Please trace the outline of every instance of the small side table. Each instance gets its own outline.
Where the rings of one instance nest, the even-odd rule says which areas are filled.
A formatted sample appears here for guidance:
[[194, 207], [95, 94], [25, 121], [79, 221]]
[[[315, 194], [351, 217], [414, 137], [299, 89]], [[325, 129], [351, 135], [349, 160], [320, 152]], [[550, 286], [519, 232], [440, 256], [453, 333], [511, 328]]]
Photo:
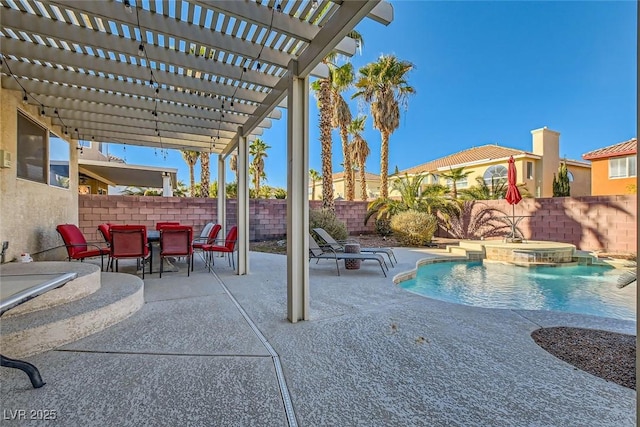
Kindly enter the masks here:
[[[360, 269], [360, 265], [361, 261], [360, 259], [353, 259], [345, 258], [345, 269], [351, 270], [355, 270]], [[360, 254], [360, 244], [356, 243], [348, 243], [344, 245], [344, 252], [349, 253]]]

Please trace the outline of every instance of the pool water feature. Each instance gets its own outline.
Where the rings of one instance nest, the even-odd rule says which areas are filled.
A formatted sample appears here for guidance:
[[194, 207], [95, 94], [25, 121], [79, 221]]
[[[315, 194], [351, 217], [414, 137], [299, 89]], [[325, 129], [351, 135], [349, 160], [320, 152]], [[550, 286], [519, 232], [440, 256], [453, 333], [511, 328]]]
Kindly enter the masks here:
[[625, 270], [602, 266], [590, 266], [576, 265], [564, 267], [532, 267], [526, 268], [508, 264], [475, 262], [441, 262], [425, 264], [419, 267], [415, 278], [400, 282], [399, 286], [408, 291], [432, 298], [455, 303], [490, 308], [541, 310], [560, 311], [636, 321], [636, 282], [621, 289], [617, 287], [618, 279]]

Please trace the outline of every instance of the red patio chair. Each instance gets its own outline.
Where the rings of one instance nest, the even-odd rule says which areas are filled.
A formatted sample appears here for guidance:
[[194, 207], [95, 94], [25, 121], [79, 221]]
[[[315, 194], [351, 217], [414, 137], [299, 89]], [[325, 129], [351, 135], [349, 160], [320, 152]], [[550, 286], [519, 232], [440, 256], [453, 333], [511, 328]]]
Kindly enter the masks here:
[[[213, 257], [213, 253], [216, 252], [224, 253], [225, 255], [229, 254], [229, 265], [235, 269], [235, 261], [233, 255], [235, 248], [237, 240], [237, 226], [232, 226], [224, 240], [224, 245], [209, 244], [203, 245], [202, 250], [208, 254], [208, 258], [210, 263], [209, 266], [210, 270], [214, 262]], [[217, 241], [223, 242], [219, 238]]]
[[157, 223], [156, 224], [156, 230], [159, 231], [164, 227], [167, 226], [176, 226], [181, 224], [178, 222], [159, 222]]
[[[208, 234], [205, 240], [201, 240], [201, 238], [197, 238], [193, 240], [192, 244], [192, 248], [194, 252], [197, 250], [203, 251], [203, 246], [208, 244], [209, 245], [213, 245], [221, 229], [221, 224], [214, 224], [210, 229]], [[191, 263], [191, 269], [193, 272], [194, 264], [194, 260], [192, 256]]]
[[[110, 227], [114, 224], [108, 223], [103, 223], [98, 226], [98, 230], [103, 237], [108, 247], [110, 248], [111, 244]], [[111, 262], [111, 257], [109, 252], [107, 267], [107, 271], [108, 270]]]
[[118, 259], [136, 259], [142, 267], [142, 277], [144, 280], [144, 264], [146, 259], [149, 258], [149, 272], [152, 273], [152, 263], [150, 257], [150, 253], [147, 240], [146, 226], [142, 225], [112, 225], [110, 228], [111, 244], [111, 257], [116, 261], [116, 271], [118, 271]]
[[162, 277], [163, 267], [163, 259], [170, 256], [175, 257], [187, 256], [187, 269], [188, 277], [190, 274], [190, 267], [193, 251], [191, 242], [192, 243], [193, 230], [191, 226], [169, 226], [160, 229], [160, 278]]
[[104, 269], [103, 256], [110, 253], [110, 248], [101, 246], [96, 242], [87, 242], [86, 239], [80, 229], [75, 224], [61, 224], [56, 227], [57, 232], [59, 233], [64, 242], [68, 255], [68, 260], [74, 259], [78, 259], [82, 262], [86, 258], [101, 256], [101, 270]]

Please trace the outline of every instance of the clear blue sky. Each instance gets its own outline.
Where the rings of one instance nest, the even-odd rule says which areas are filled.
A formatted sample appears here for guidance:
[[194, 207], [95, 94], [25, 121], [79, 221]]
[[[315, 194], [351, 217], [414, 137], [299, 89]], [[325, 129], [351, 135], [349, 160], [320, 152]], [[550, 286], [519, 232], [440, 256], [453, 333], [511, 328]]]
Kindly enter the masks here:
[[[362, 53], [351, 59], [356, 69], [375, 60], [382, 54], [393, 54], [416, 65], [407, 78], [417, 92], [409, 101], [407, 111], [402, 112], [400, 128], [390, 137], [389, 172], [397, 166], [401, 170], [478, 145], [494, 143], [518, 149], [531, 150], [531, 130], [546, 126], [560, 133], [560, 155], [574, 159], [591, 150], [624, 141], [637, 136], [637, 5], [635, 1], [568, 2], [546, 1], [527, 2], [517, 1], [391, 1], [395, 14], [394, 21], [387, 27], [367, 19], [357, 27], [366, 41]], [[262, 137], [271, 148], [265, 161], [268, 185], [286, 188], [286, 111]], [[128, 146], [125, 154], [119, 145], [109, 144], [109, 153], [126, 158], [127, 163], [179, 168], [178, 178], [188, 184], [188, 169], [179, 152], [170, 150], [166, 160], [159, 150]], [[373, 127], [368, 107], [362, 107], [354, 100], [351, 105], [354, 116], [360, 111], [369, 115], [364, 136], [371, 149], [366, 171], [379, 174], [380, 134]], [[310, 95], [310, 168], [321, 171], [318, 117], [315, 97]], [[333, 161], [334, 173], [341, 170], [342, 155], [339, 134], [334, 130]], [[212, 181], [217, 178], [217, 156], [212, 156]], [[196, 169], [196, 183], [200, 174], [198, 165]]]

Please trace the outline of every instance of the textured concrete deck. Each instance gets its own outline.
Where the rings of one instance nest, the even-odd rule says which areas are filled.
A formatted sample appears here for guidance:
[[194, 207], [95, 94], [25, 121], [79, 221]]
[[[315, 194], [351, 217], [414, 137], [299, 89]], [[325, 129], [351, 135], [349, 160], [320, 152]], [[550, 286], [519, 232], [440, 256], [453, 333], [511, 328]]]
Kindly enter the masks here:
[[[201, 262], [189, 279], [183, 272], [145, 277], [145, 305], [133, 316], [105, 330], [64, 347], [27, 359], [39, 367], [47, 385], [34, 391], [23, 372], [1, 368], [3, 425], [48, 425], [31, 417], [31, 410], [56, 410], [56, 425], [73, 426], [227, 426], [359, 426], [636, 426], [636, 392], [575, 369], [536, 346], [529, 333], [542, 326], [569, 325], [591, 327], [635, 334], [636, 323], [578, 315], [520, 310], [492, 310], [446, 303], [410, 294], [392, 284], [391, 276], [413, 268], [417, 260], [442, 251], [395, 250], [400, 263], [385, 280], [374, 263], [365, 262], [359, 271], [342, 270], [339, 278], [331, 261], [310, 264], [311, 321], [292, 324], [286, 320], [286, 257], [251, 252], [251, 274], [237, 277], [224, 261], [216, 263], [217, 277], [206, 272]], [[292, 405], [286, 408], [278, 377], [279, 368]], [[25, 410], [26, 421], [7, 419], [18, 410]]]

